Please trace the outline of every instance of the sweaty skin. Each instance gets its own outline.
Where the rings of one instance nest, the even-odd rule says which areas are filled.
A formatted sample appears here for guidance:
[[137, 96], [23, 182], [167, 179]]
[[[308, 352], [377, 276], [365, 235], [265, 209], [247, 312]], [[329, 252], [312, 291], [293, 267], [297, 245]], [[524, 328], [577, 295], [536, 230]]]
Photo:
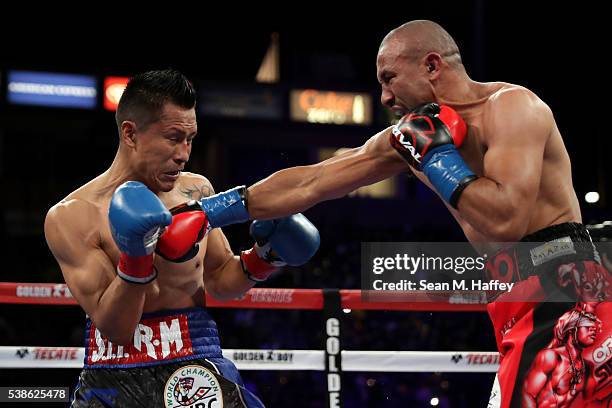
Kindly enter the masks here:
[[197, 130], [194, 109], [187, 110], [168, 103], [158, 121], [136, 136], [130, 135], [130, 130], [123, 129], [120, 146], [114, 162], [107, 171], [70, 194], [49, 210], [45, 222], [45, 235], [49, 246], [59, 263], [66, 282], [76, 299], [100, 331], [116, 344], [130, 343], [135, 328], [143, 313], [167, 309], [176, 309], [204, 305], [204, 288], [213, 296], [221, 298], [233, 298], [241, 295], [254, 285], [244, 274], [238, 257], [234, 255], [221, 229], [214, 229], [201, 241], [198, 255], [185, 263], [173, 263], [155, 255], [154, 265], [158, 272], [158, 278], [146, 285], [129, 283], [117, 276], [116, 270], [120, 253], [111, 235], [108, 217], [109, 202], [116, 188], [127, 180], [138, 180], [145, 183], [169, 209], [184, 202], [213, 194], [213, 188], [207, 179], [200, 175], [183, 172], [176, 180], [164, 173], [182, 169], [189, 158], [192, 140]]
[[[456, 209], [445, 204], [477, 251], [490, 253], [499, 248], [499, 243], [515, 242], [527, 235], [553, 225], [569, 222], [581, 222], [579, 203], [573, 188], [570, 159], [550, 108], [534, 93], [521, 86], [501, 82], [483, 83], [472, 80], [463, 66], [457, 44], [443, 28], [430, 21], [414, 21], [403, 25], [392, 31], [382, 40], [377, 57], [377, 77], [381, 87], [381, 103], [401, 117], [422, 104], [433, 102], [453, 108], [467, 123], [467, 135], [458, 152], [468, 166], [479, 178], [469, 184], [460, 195]], [[390, 127], [369, 138], [365, 144], [317, 164], [284, 169], [248, 188], [249, 214], [254, 218], [271, 218], [305, 210], [320, 202], [342, 197], [359, 187], [374, 183], [399, 173], [408, 171], [433, 190], [433, 186], [422, 172], [408, 164], [390, 144]], [[567, 406], [579, 392], [586, 398], [591, 395], [594, 380], [578, 353], [571, 354], [560, 349], [546, 349], [538, 355], [539, 365], [530, 373], [538, 378], [524, 395], [525, 407], [535, 399], [542, 406]], [[488, 307], [494, 326], [504, 327], [506, 334], [517, 320], [529, 324], [527, 311], [534, 307], [527, 304], [521, 310], [493, 304]], [[522, 351], [510, 353], [514, 346], [509, 347], [503, 361], [505, 377], [500, 375], [501, 392], [510, 394], [503, 397], [503, 406], [508, 406], [517, 372]], [[567, 358], [571, 358], [574, 369], [583, 370], [581, 384], [576, 373], [571, 374], [575, 385], [573, 391], [568, 387]], [[522, 345], [524, 340], [520, 334], [511, 340]], [[548, 405], [553, 397], [558, 399], [558, 405]]]
[[[550, 108], [531, 91], [523, 87], [507, 83], [480, 83], [470, 79], [464, 69], [454, 41], [441, 35], [429, 24], [418, 24], [406, 29], [394, 30], [383, 40], [377, 58], [377, 73], [381, 88], [381, 103], [401, 116], [422, 103], [433, 102], [452, 107], [464, 118], [468, 128], [466, 138], [459, 151], [466, 163], [480, 177], [463, 191], [456, 210], [447, 205], [470, 242], [513, 242], [528, 234], [554, 224], [581, 221], [578, 201], [572, 185], [570, 160]], [[284, 169], [248, 188], [249, 212], [252, 218], [272, 218], [304, 210], [320, 202], [341, 197], [361, 186], [372, 184], [401, 172], [410, 171], [421, 181], [432, 188], [424, 173], [408, 165], [389, 144], [390, 127], [368, 139], [365, 144], [317, 164]], [[427, 41], [428, 36], [440, 36], [439, 41]], [[424, 46], [437, 47], [432, 51]]]

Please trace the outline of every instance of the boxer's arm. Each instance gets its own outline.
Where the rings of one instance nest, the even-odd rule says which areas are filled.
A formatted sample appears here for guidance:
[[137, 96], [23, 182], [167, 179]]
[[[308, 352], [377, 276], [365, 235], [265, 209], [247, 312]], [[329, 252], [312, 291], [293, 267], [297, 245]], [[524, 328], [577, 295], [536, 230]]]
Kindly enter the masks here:
[[[204, 283], [206, 291], [214, 297], [220, 300], [238, 298], [255, 284], [247, 278], [242, 269], [239, 257], [234, 255], [230, 245], [221, 228], [214, 228], [207, 235], [206, 252], [204, 258]], [[201, 175], [192, 173], [185, 173], [179, 191], [186, 199], [200, 200], [215, 193], [213, 186], [207, 178]]]
[[115, 266], [100, 246], [99, 230], [100, 226], [94, 226], [87, 220], [96, 220], [98, 217], [90, 204], [79, 200], [72, 200], [53, 207], [47, 215], [45, 222], [45, 235], [48, 245], [58, 262], [70, 291], [98, 329], [115, 344], [126, 344], [130, 342], [142, 313], [147, 285], [130, 284], [117, 275]]
[[249, 187], [247, 192], [248, 202], [248, 208], [251, 219], [268, 219], [281, 217], [304, 211], [320, 202], [342, 197], [360, 187], [377, 182], [404, 171], [409, 171], [409, 167], [388, 143], [391, 126], [369, 139], [363, 146], [351, 149], [337, 156], [313, 165], [289, 168], [279, 171]]
[[238, 298], [255, 285], [254, 281], [248, 279], [243, 270], [239, 257], [234, 254], [226, 237], [220, 228], [215, 228], [207, 235], [208, 239], [206, 253], [204, 259], [204, 283], [206, 291], [215, 298], [222, 300]]
[[484, 156], [484, 175], [468, 185], [459, 199], [458, 208], [461, 217], [479, 232], [501, 242], [517, 241], [526, 233], [530, 216], [534, 208], [540, 184], [544, 149], [554, 123], [552, 113], [547, 105], [526, 90], [512, 90], [500, 95], [490, 105], [485, 125], [488, 148]]

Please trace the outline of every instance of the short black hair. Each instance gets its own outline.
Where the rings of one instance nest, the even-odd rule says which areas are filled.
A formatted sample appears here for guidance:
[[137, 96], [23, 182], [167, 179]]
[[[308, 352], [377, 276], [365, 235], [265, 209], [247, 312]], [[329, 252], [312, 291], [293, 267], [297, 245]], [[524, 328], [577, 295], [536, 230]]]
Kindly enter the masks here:
[[126, 120], [131, 120], [146, 128], [150, 123], [154, 122], [161, 111], [165, 103], [169, 102], [186, 109], [194, 108], [196, 103], [196, 92], [191, 82], [180, 72], [174, 69], [166, 69], [164, 70], [154, 70], [138, 74], [130, 79], [120, 99], [116, 113], [116, 122], [119, 129], [121, 128], [121, 123]]

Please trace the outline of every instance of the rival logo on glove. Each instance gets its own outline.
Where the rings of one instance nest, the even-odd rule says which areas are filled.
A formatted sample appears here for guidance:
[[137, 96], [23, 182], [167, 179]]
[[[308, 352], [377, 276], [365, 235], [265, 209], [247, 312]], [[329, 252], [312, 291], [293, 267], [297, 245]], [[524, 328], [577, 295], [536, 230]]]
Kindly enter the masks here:
[[398, 129], [395, 126], [392, 130], [393, 135], [392, 142], [395, 148], [399, 150], [402, 146], [409, 151], [413, 158], [420, 164], [422, 156], [418, 153], [417, 153], [415, 148], [412, 143], [404, 138], [404, 134]]
[[[392, 133], [391, 142], [394, 148], [399, 151], [409, 163], [415, 167], [419, 167], [423, 156], [427, 153], [428, 149], [432, 142], [432, 138], [427, 135], [434, 135], [436, 131], [434, 125], [429, 117], [420, 115], [409, 114], [406, 120], [402, 119], [399, 124], [392, 128]], [[410, 157], [405, 154], [406, 149], [410, 153]]]

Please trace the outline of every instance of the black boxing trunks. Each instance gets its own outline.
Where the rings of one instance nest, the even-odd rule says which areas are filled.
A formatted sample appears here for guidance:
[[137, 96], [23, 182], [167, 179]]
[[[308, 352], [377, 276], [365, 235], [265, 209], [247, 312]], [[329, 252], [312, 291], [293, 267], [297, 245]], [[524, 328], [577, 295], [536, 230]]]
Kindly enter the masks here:
[[262, 402], [245, 387], [238, 371], [233, 363], [222, 355], [216, 324], [203, 308], [191, 308], [144, 314], [135, 331], [133, 343], [123, 346], [113, 344], [98, 331], [88, 318], [86, 327], [84, 370], [80, 374], [71, 407], [127, 407], [218, 408], [227, 407], [254, 408], [263, 407]]
[[599, 255], [584, 225], [576, 223], [565, 223], [543, 229], [522, 239], [520, 243], [500, 251], [487, 261], [486, 269], [487, 279], [505, 282], [516, 282], [512, 291], [498, 296], [487, 307], [495, 332], [497, 346], [501, 356], [500, 365], [489, 407], [539, 407], [610, 407], [612, 396], [612, 311], [611, 299], [612, 281], [610, 272], [601, 265]]

